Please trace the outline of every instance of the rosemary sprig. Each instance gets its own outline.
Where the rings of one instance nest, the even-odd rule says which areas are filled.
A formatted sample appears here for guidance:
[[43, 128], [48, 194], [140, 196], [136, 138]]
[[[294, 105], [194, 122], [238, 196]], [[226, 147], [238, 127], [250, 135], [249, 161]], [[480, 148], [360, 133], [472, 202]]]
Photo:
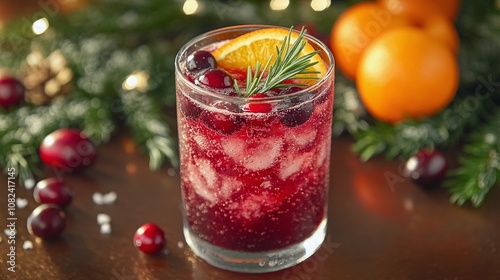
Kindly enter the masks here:
[[237, 82], [234, 82], [235, 89], [238, 95], [244, 97], [249, 97], [257, 93], [263, 93], [273, 88], [282, 88], [294, 86], [305, 86], [305, 84], [284, 84], [283, 82], [289, 79], [318, 79], [314, 76], [302, 76], [304, 75], [319, 74], [319, 71], [312, 71], [307, 69], [318, 63], [317, 61], [311, 62], [312, 57], [320, 52], [318, 50], [299, 57], [307, 43], [304, 37], [306, 30], [302, 28], [295, 42], [291, 45], [291, 38], [294, 27], [291, 27], [288, 35], [284, 38], [283, 43], [279, 49], [276, 45], [276, 61], [271, 66], [271, 62], [275, 55], [270, 56], [263, 68], [260, 61], [256, 62], [255, 72], [252, 75], [252, 69], [249, 65], [247, 72], [246, 90], [243, 94]]

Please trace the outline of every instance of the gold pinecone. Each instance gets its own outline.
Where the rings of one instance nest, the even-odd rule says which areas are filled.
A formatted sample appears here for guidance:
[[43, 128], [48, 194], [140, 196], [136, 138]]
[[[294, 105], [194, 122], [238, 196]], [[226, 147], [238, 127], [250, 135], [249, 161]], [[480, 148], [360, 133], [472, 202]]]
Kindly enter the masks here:
[[23, 82], [26, 89], [25, 94], [25, 98], [27, 102], [39, 105], [47, 104], [57, 99], [62, 99], [71, 90], [72, 84], [73, 74], [72, 70], [68, 67], [68, 62], [60, 50], [53, 51], [46, 59], [41, 52], [36, 49], [27, 56], [24, 74]]

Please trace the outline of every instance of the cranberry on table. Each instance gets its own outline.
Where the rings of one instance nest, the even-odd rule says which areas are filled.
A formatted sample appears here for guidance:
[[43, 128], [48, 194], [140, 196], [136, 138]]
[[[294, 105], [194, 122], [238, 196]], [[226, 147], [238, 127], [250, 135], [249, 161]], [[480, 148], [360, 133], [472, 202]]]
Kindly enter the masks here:
[[160, 227], [153, 223], [147, 223], [138, 228], [134, 235], [133, 241], [136, 248], [144, 253], [151, 254], [157, 253], [165, 247], [166, 241], [165, 236], [163, 231]]
[[429, 187], [437, 185], [442, 182], [446, 175], [448, 168], [448, 164], [447, 160], [442, 153], [436, 150], [430, 149], [422, 149], [408, 159], [405, 165], [404, 172], [405, 176], [411, 179], [418, 184], [424, 186]]
[[53, 239], [57, 237], [64, 231], [66, 224], [66, 220], [64, 212], [60, 208], [53, 204], [43, 204], [34, 209], [34, 210], [30, 215], [27, 220], [27, 227], [30, 234], [36, 237], [44, 239]]
[[215, 101], [211, 106], [222, 110], [227, 112], [204, 111], [201, 113], [201, 117], [205, 125], [213, 130], [217, 131], [223, 134], [229, 135], [237, 131], [241, 128], [243, 123], [243, 119], [235, 113], [238, 113], [240, 110], [238, 106], [232, 103], [224, 101]]
[[46, 136], [42, 142], [39, 150], [41, 160], [46, 164], [52, 167], [61, 169], [64, 171], [78, 171], [90, 166], [97, 160], [97, 151], [94, 145], [84, 133], [78, 130], [63, 128], [65, 129], [60, 129]]
[[233, 87], [234, 83], [233, 79], [228, 73], [223, 70], [219, 69], [208, 69], [197, 77], [195, 81], [196, 85], [202, 86], [219, 89], [229, 88]]
[[6, 109], [18, 106], [22, 103], [25, 93], [25, 89], [21, 82], [15, 78], [10, 76], [0, 76], [0, 106]]
[[188, 56], [187, 59], [186, 67], [188, 71], [195, 72], [211, 68], [216, 68], [217, 66], [216, 60], [210, 52], [201, 50], [203, 51], [198, 51]]
[[46, 203], [55, 204], [64, 209], [72, 200], [74, 195], [73, 191], [65, 182], [54, 177], [51, 177], [38, 182], [34, 190], [34, 199], [39, 203], [48, 204]]

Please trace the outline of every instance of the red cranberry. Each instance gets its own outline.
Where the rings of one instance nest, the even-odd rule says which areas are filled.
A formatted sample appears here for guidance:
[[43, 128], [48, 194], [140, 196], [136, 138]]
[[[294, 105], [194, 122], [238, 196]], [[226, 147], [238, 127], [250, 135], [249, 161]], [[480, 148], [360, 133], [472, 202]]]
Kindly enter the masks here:
[[217, 101], [211, 105], [218, 109], [220, 109], [228, 112], [224, 112], [202, 111], [201, 117], [206, 126], [210, 128], [223, 134], [231, 134], [237, 131], [242, 127], [243, 121], [241, 117], [235, 114], [240, 111], [238, 107], [234, 104], [229, 102], [221, 101]]
[[243, 106], [243, 111], [257, 113], [267, 113], [272, 111], [272, 106], [270, 103], [266, 103], [262, 102], [263, 103], [258, 103], [257, 99], [265, 98], [268, 96], [267, 95], [260, 93], [256, 94], [255, 94], [250, 97], [249, 96], [250, 102], [251, 103], [248, 103]]
[[62, 208], [64, 208], [71, 202], [73, 197], [73, 193], [72, 189], [61, 180], [55, 177], [51, 177], [38, 182], [34, 190], [34, 199], [39, 203], [45, 204], [50, 203], [55, 204]]
[[195, 83], [196, 85], [208, 87], [213, 88], [221, 89], [233, 87], [233, 79], [228, 73], [223, 70], [219, 69], [208, 69], [195, 79]]
[[188, 71], [195, 72], [210, 68], [216, 68], [217, 66], [216, 60], [210, 52], [201, 50], [203, 51], [198, 51], [188, 56], [187, 59], [186, 67]]
[[289, 127], [293, 127], [301, 125], [307, 121], [311, 116], [314, 110], [314, 103], [310, 101], [314, 96], [311, 94], [305, 94], [289, 100], [287, 106], [290, 108], [285, 110], [283, 115], [280, 119], [280, 122]]
[[18, 106], [22, 103], [25, 93], [25, 89], [20, 81], [10, 76], [2, 76], [0, 79], [0, 106], [6, 109]]
[[65, 215], [63, 211], [59, 209], [56, 205], [50, 204], [43, 204], [34, 209], [34, 210], [30, 215], [27, 220], [27, 224], [28, 230], [31, 235], [44, 239], [53, 239], [59, 236], [63, 231], [65, 227], [66, 223]]
[[436, 150], [424, 149], [419, 151], [414, 155], [409, 158], [406, 163], [404, 171], [405, 176], [412, 179], [415, 182], [420, 185], [429, 187], [437, 185], [445, 178], [448, 167], [448, 163], [446, 159], [443, 154]]
[[81, 131], [73, 129], [60, 129], [45, 137], [41, 144], [39, 151], [41, 160], [46, 164], [52, 167], [63, 169], [69, 171], [76, 171], [81, 170], [93, 164], [97, 158], [97, 152], [96, 148], [92, 143]]
[[165, 245], [166, 241], [165, 236], [163, 231], [160, 227], [155, 224], [151, 223], [147, 223], [138, 228], [133, 238], [135, 247], [139, 250], [145, 253], [150, 254], [156, 253], [163, 249]]

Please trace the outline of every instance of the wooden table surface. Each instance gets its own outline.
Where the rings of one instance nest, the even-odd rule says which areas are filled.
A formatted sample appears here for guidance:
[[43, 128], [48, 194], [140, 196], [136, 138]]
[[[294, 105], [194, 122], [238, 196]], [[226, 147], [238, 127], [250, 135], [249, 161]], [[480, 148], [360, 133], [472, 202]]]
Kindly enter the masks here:
[[[109, 143], [99, 147], [99, 161], [89, 170], [82, 174], [65, 174], [64, 178], [75, 191], [75, 198], [67, 210], [67, 227], [61, 238], [52, 242], [39, 242], [27, 233], [26, 218], [37, 205], [32, 196], [32, 192], [17, 184], [16, 197], [27, 198], [28, 204], [25, 208], [16, 210], [17, 221], [16, 250], [16, 273], [9, 272], [6, 260], [8, 252], [7, 238], [1, 232], [0, 253], [0, 279], [194, 279], [198, 280], [211, 279], [288, 279], [292, 280], [313, 279], [500, 279], [500, 188], [494, 188], [484, 206], [478, 209], [448, 204], [448, 194], [445, 190], [423, 191], [401, 175], [402, 161], [387, 161], [380, 157], [363, 164], [350, 150], [353, 141], [347, 137], [336, 138], [333, 142], [327, 237], [323, 247], [308, 260], [290, 269], [268, 274], [242, 274], [229, 272], [212, 267], [193, 254], [184, 241], [182, 232], [181, 199], [178, 174], [166, 167], [156, 172], [149, 171], [147, 158], [134, 147], [126, 133], [120, 133]], [[136, 250], [132, 242], [133, 233], [142, 223], [153, 222], [164, 228], [168, 242], [168, 252], [156, 257], [144, 255]], [[0, 218], [2, 231], [6, 227], [7, 191], [7, 179], [3, 174], [0, 178]], [[94, 192], [106, 193], [115, 191], [119, 197], [113, 205], [95, 205], [91, 198]], [[111, 215], [112, 234], [101, 235], [96, 219], [98, 213]], [[33, 249], [25, 250], [21, 246], [26, 239], [33, 241]]]

